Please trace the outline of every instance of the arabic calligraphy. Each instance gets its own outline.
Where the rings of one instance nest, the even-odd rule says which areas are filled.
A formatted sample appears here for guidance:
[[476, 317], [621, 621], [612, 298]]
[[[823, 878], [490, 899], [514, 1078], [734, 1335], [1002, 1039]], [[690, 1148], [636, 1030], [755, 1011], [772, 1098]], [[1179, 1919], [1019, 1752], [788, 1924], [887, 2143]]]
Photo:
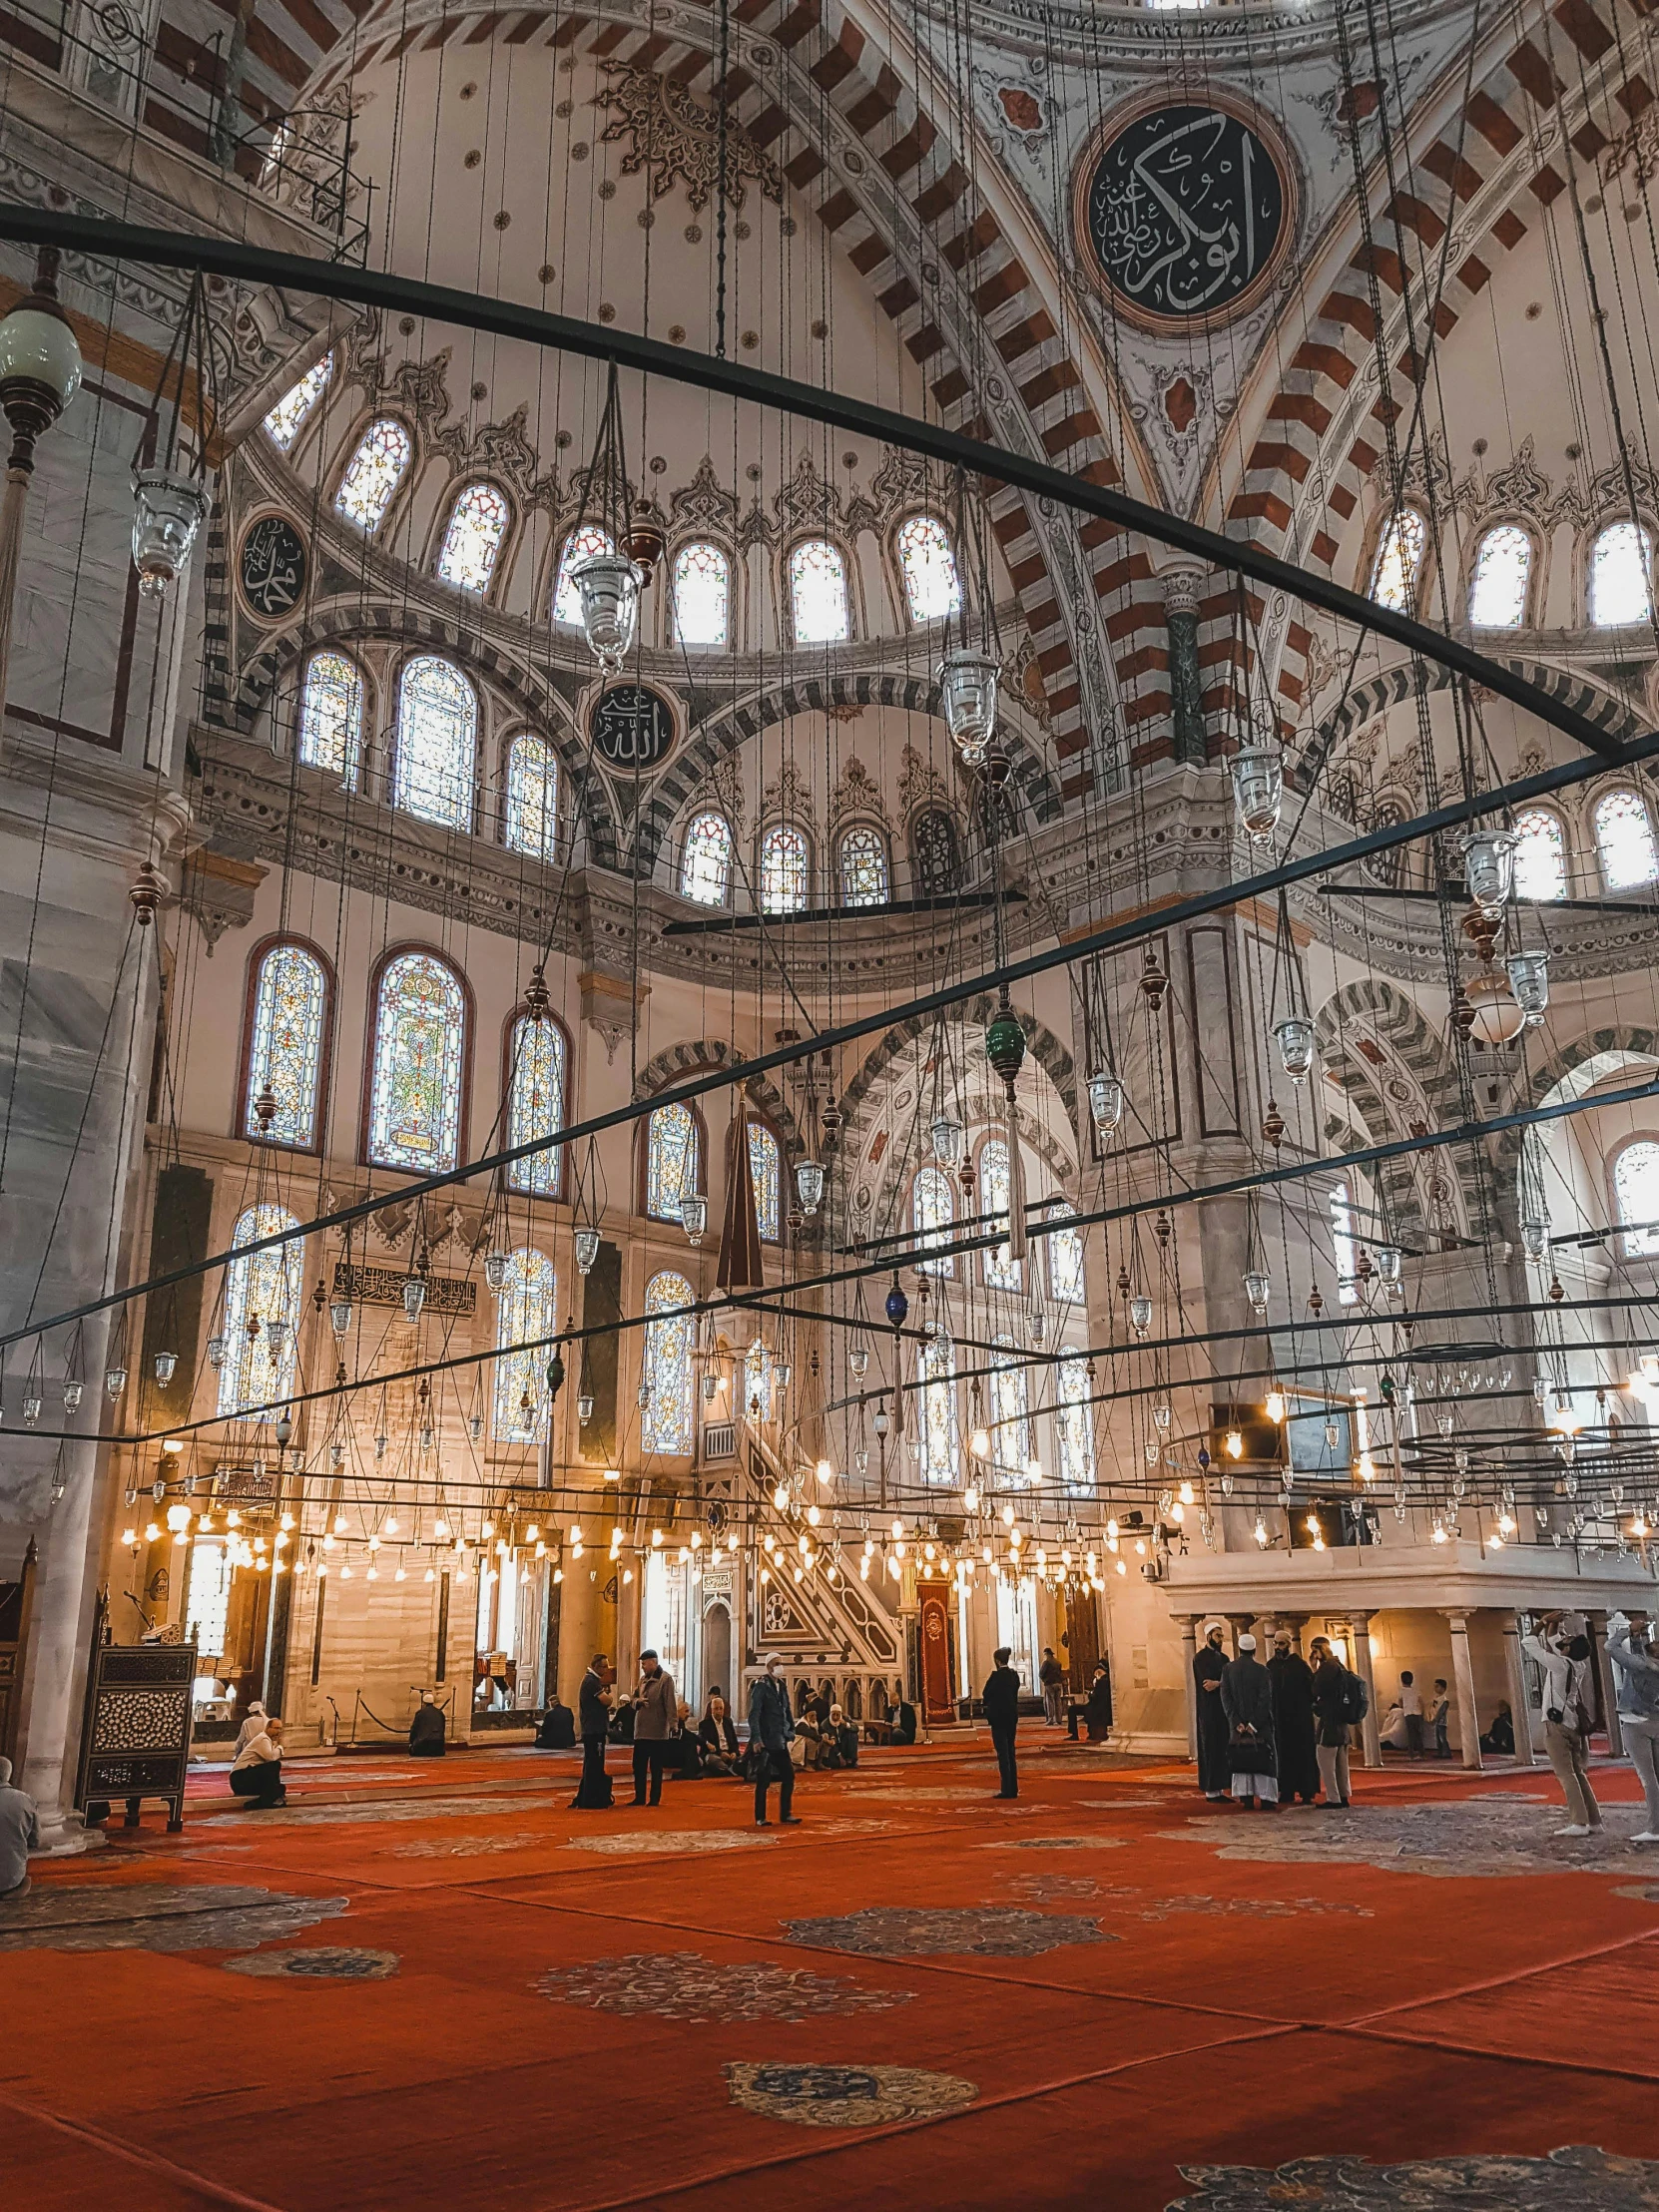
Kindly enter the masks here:
[[1241, 117], [1211, 104], [1177, 104], [1138, 114], [1107, 142], [1089, 173], [1079, 211], [1082, 230], [1107, 284], [1129, 311], [1149, 320], [1189, 320], [1227, 311], [1255, 289], [1289, 240], [1289, 196], [1285, 174], [1265, 138]]
[[286, 518], [278, 514], [268, 514], [254, 521], [243, 538], [240, 559], [240, 576], [244, 595], [254, 613], [265, 620], [279, 620], [296, 606], [304, 589], [306, 566], [303, 542]]
[[621, 684], [608, 690], [594, 708], [591, 727], [593, 745], [599, 757], [611, 766], [637, 773], [654, 768], [667, 758], [674, 744], [675, 728], [672, 708], [658, 693], [643, 685]]

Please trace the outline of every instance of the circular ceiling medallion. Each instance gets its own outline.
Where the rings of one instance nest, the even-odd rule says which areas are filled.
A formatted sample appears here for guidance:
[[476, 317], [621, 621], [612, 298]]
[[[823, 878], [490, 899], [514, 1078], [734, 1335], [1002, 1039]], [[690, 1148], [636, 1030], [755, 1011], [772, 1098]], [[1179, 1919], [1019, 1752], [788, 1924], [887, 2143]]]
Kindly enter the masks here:
[[1074, 216], [1080, 251], [1119, 312], [1146, 329], [1173, 331], [1241, 313], [1266, 289], [1296, 234], [1295, 168], [1277, 128], [1255, 109], [1209, 92], [1191, 101], [1173, 101], [1161, 93], [1107, 118], [1075, 173]]
[[593, 709], [590, 728], [595, 752], [608, 766], [629, 772], [644, 772], [660, 766], [673, 750], [676, 734], [674, 713], [668, 701], [652, 688], [637, 684], [620, 684], [605, 692]]
[[242, 593], [251, 611], [261, 620], [273, 622], [283, 620], [297, 605], [304, 590], [306, 574], [305, 548], [297, 531], [285, 515], [269, 511], [250, 524], [241, 541], [238, 570]]

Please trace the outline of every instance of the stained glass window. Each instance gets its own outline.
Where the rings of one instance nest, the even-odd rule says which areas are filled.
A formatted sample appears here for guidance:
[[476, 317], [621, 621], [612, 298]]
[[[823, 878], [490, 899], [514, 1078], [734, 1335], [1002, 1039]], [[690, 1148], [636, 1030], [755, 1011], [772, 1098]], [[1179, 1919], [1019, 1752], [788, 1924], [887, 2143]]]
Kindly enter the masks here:
[[1509, 628], [1521, 626], [1525, 616], [1533, 543], [1527, 530], [1509, 523], [1488, 530], [1479, 541], [1470, 588], [1469, 619], [1472, 626], [1482, 628]]
[[[1056, 1303], [1082, 1305], [1085, 1301], [1084, 1257], [1081, 1233], [1073, 1226], [1052, 1231], [1043, 1241], [1046, 1248], [1050, 1293]], [[1070, 1220], [1074, 1211], [1064, 1200], [1051, 1202], [1047, 1212], [1050, 1220]]]
[[[219, 1376], [218, 1416], [235, 1418], [251, 1407], [267, 1408], [249, 1417], [273, 1421], [292, 1388], [296, 1332], [302, 1317], [303, 1241], [297, 1239], [232, 1260], [226, 1270], [222, 1333], [226, 1341], [226, 1357]], [[276, 1204], [263, 1203], [245, 1210], [234, 1225], [232, 1251], [298, 1226], [294, 1215]]]
[[[1001, 1137], [991, 1137], [984, 1142], [979, 1155], [979, 1211], [993, 1220], [1008, 1217], [1010, 1204], [1010, 1164], [1007, 1144]], [[1018, 1291], [1021, 1279], [1021, 1265], [1012, 1259], [1008, 1243], [1004, 1243], [986, 1250], [983, 1258], [986, 1284], [993, 1289]]]
[[286, 452], [291, 449], [301, 428], [312, 412], [331, 378], [333, 367], [333, 355], [330, 350], [292, 386], [264, 419], [264, 429], [280, 451]]
[[1350, 1190], [1345, 1182], [1339, 1182], [1332, 1190], [1329, 1202], [1334, 1260], [1338, 1282], [1339, 1302], [1343, 1305], [1355, 1304], [1359, 1296], [1356, 1277], [1357, 1250]]
[[688, 647], [717, 648], [725, 646], [729, 639], [730, 563], [726, 552], [715, 544], [700, 542], [681, 547], [676, 553], [673, 571], [673, 603], [676, 642]]
[[949, 814], [939, 809], [929, 809], [917, 815], [911, 827], [910, 835], [913, 868], [917, 896], [937, 896], [951, 892], [957, 887], [960, 870], [960, 850], [955, 824]]
[[405, 426], [394, 418], [384, 417], [371, 424], [362, 437], [341, 480], [334, 502], [336, 511], [369, 535], [379, 527], [412, 455], [412, 440]]
[[532, 732], [522, 732], [508, 746], [504, 827], [507, 847], [544, 861], [554, 860], [557, 844], [558, 762], [552, 746]]
[[1513, 857], [1514, 890], [1524, 898], [1552, 900], [1565, 896], [1567, 889], [1565, 837], [1561, 820], [1548, 810], [1535, 808], [1524, 811], [1515, 819], [1514, 830], [1517, 840]]
[[921, 1382], [919, 1428], [921, 1478], [926, 1485], [955, 1486], [960, 1477], [960, 1447], [953, 1346], [948, 1337], [935, 1336], [920, 1351], [917, 1373]]
[[1414, 605], [1425, 543], [1425, 526], [1421, 514], [1407, 506], [1395, 511], [1382, 535], [1374, 561], [1369, 596], [1380, 606], [1400, 613], [1410, 613]]
[[[912, 1219], [918, 1253], [932, 1251], [948, 1240], [954, 1223], [953, 1191], [948, 1173], [934, 1165], [924, 1165], [916, 1171], [912, 1186]], [[931, 1276], [954, 1277], [954, 1256], [948, 1253], [936, 1258], [917, 1260], [917, 1268]]]
[[1659, 1253], [1659, 1143], [1646, 1139], [1627, 1144], [1616, 1158], [1613, 1180], [1620, 1224], [1627, 1225], [1623, 1240], [1624, 1253], [1631, 1258]]
[[226, 1539], [197, 1537], [190, 1546], [188, 1596], [185, 1616], [187, 1636], [196, 1643], [199, 1656], [225, 1654], [230, 1590], [233, 1576]]
[[918, 624], [942, 619], [960, 612], [961, 599], [958, 572], [950, 538], [942, 523], [931, 515], [917, 515], [904, 522], [897, 535], [897, 550], [911, 620]]
[[454, 586], [478, 594], [487, 592], [510, 519], [510, 510], [505, 496], [492, 484], [480, 481], [467, 486], [458, 496], [451, 512], [437, 563], [438, 577]]
[[333, 651], [318, 651], [309, 658], [301, 690], [298, 742], [300, 762], [329, 771], [350, 791], [357, 787], [361, 754], [364, 692], [362, 675], [351, 660]]
[[[244, 1135], [301, 1149], [315, 1148], [318, 1133], [319, 1087], [326, 1008], [326, 977], [320, 960], [304, 947], [290, 943], [274, 946], [262, 956], [255, 981], [253, 1026], [244, 1109]], [[276, 1103], [269, 1130], [262, 1130], [255, 1104], [268, 1086]]]
[[452, 663], [434, 656], [419, 656], [406, 663], [399, 682], [393, 768], [392, 804], [423, 820], [458, 830], [469, 830], [472, 820], [477, 702], [471, 686]]
[[993, 1357], [989, 1395], [991, 1422], [992, 1461], [1003, 1486], [1028, 1486], [1027, 1464], [1033, 1456], [1026, 1364], [1015, 1355], [1013, 1338], [999, 1334], [993, 1341], [1000, 1351]]
[[839, 846], [839, 864], [842, 905], [852, 907], [880, 904], [887, 900], [889, 893], [886, 846], [878, 831], [868, 827], [854, 827], [842, 836]]
[[608, 532], [596, 524], [587, 524], [569, 533], [561, 552], [554, 595], [553, 614], [555, 622], [580, 628], [582, 618], [580, 596], [571, 576], [571, 570], [587, 558], [596, 554], [613, 554], [616, 550], [614, 541]]
[[779, 824], [767, 830], [762, 842], [760, 879], [762, 910], [773, 914], [804, 911], [808, 903], [809, 849], [805, 832], [793, 825]]
[[674, 1101], [656, 1110], [650, 1117], [647, 1144], [647, 1212], [653, 1218], [678, 1224], [682, 1221], [681, 1198], [698, 1193], [701, 1186], [699, 1134], [695, 1118], [687, 1106]]
[[798, 543], [789, 556], [789, 582], [794, 640], [797, 645], [843, 642], [849, 635], [848, 604], [845, 565], [839, 550], [824, 539]]
[[368, 1154], [373, 1164], [439, 1173], [455, 1166], [458, 1156], [461, 1097], [466, 1038], [464, 994], [458, 976], [431, 953], [412, 951], [396, 956], [382, 971], [377, 992], [372, 1048]]
[[1057, 1473], [1062, 1490], [1068, 1494], [1089, 1494], [1094, 1488], [1094, 1433], [1090, 1383], [1085, 1356], [1068, 1347], [1056, 1364], [1056, 1391], [1055, 1428]]
[[646, 1290], [645, 1309], [648, 1319], [645, 1334], [643, 1373], [649, 1394], [641, 1422], [642, 1445], [646, 1451], [678, 1454], [689, 1453], [693, 1447], [693, 1341], [695, 1321], [689, 1310], [695, 1298], [690, 1283], [678, 1273], [666, 1271], [653, 1277]]
[[[512, 1031], [507, 1143], [511, 1147], [551, 1135], [563, 1127], [566, 1063], [564, 1035], [557, 1022], [546, 1016], [537, 1022], [526, 1015], [515, 1021]], [[561, 1182], [562, 1148], [548, 1148], [513, 1163], [507, 1172], [512, 1189], [544, 1195], [556, 1195]]]
[[1647, 530], [1628, 520], [1608, 524], [1595, 539], [1590, 558], [1588, 604], [1589, 621], [1596, 626], [1619, 626], [1648, 622], [1652, 616], [1651, 576], [1653, 556], [1652, 540]]
[[680, 887], [683, 896], [707, 906], [723, 906], [728, 899], [731, 871], [732, 842], [730, 829], [724, 817], [714, 812], [698, 815], [688, 829], [683, 852]]
[[1605, 888], [1612, 891], [1634, 888], [1652, 883], [1659, 872], [1659, 854], [1648, 810], [1640, 795], [1633, 789], [1622, 788], [1606, 794], [1595, 806], [1593, 817], [1594, 833]]
[[496, 1344], [501, 1356], [495, 1362], [494, 1432], [498, 1442], [533, 1443], [546, 1437], [550, 1408], [545, 1372], [552, 1349], [535, 1341], [551, 1336], [557, 1327], [557, 1287], [555, 1271], [548, 1257], [526, 1246], [509, 1255], [507, 1270], [498, 1298]]
[[773, 1131], [763, 1123], [751, 1117], [748, 1122], [748, 1146], [759, 1233], [764, 1241], [776, 1244], [781, 1240], [781, 1164], [779, 1143]]

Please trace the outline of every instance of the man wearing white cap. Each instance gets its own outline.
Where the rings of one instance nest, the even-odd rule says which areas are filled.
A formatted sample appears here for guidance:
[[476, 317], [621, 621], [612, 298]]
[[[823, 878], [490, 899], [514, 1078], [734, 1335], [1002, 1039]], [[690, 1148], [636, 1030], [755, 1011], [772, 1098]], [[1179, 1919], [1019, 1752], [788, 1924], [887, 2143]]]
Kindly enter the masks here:
[[1230, 1731], [1231, 1792], [1234, 1798], [1263, 1810], [1278, 1810], [1279, 1796], [1271, 1682], [1265, 1668], [1257, 1661], [1255, 1636], [1247, 1632], [1238, 1637], [1239, 1656], [1228, 1665], [1222, 1678], [1221, 1695]]

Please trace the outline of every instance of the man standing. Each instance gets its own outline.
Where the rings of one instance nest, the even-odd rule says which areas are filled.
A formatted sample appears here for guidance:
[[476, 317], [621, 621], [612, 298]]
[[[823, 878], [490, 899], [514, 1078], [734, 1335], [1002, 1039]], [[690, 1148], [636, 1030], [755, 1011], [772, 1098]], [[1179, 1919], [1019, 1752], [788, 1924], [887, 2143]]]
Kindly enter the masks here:
[[1039, 1680], [1043, 1696], [1046, 1719], [1051, 1726], [1060, 1726], [1064, 1718], [1063, 1704], [1066, 1675], [1052, 1648], [1045, 1647], [1039, 1674]]
[[1449, 1705], [1447, 1684], [1444, 1678], [1435, 1678], [1433, 1689], [1433, 1702], [1428, 1718], [1434, 1734], [1434, 1757], [1443, 1759], [1449, 1757], [1448, 1724]]
[[1222, 1626], [1214, 1623], [1208, 1631], [1204, 1645], [1198, 1651], [1192, 1664], [1196, 1688], [1196, 1739], [1199, 1785], [1207, 1799], [1215, 1803], [1224, 1800], [1229, 1790], [1228, 1723], [1221, 1695], [1221, 1683], [1228, 1663], [1224, 1655]]
[[1320, 1789], [1314, 1706], [1314, 1675], [1310, 1666], [1293, 1648], [1290, 1632], [1282, 1628], [1275, 1633], [1274, 1650], [1266, 1669], [1271, 1684], [1281, 1803], [1299, 1800], [1312, 1807]]
[[1422, 1759], [1424, 1746], [1423, 1711], [1420, 1692], [1415, 1688], [1413, 1673], [1407, 1670], [1400, 1673], [1400, 1707], [1405, 1729], [1408, 1754], [1414, 1760]]
[[661, 1665], [658, 1654], [652, 1649], [641, 1653], [641, 1683], [636, 1695], [633, 1755], [634, 1805], [645, 1805], [647, 1772], [650, 1778], [649, 1805], [659, 1806], [669, 1742], [678, 1729], [678, 1699], [673, 1679]]
[[40, 1851], [41, 1843], [37, 1809], [34, 1800], [19, 1789], [11, 1787], [12, 1761], [0, 1757], [0, 1902], [21, 1899], [31, 1888], [26, 1862], [31, 1851]]
[[1000, 1779], [999, 1799], [1010, 1800], [1018, 1798], [1018, 1784], [1015, 1744], [1020, 1688], [1020, 1677], [1010, 1664], [1010, 1647], [998, 1647], [993, 1654], [993, 1670], [985, 1682], [982, 1694], [982, 1708], [989, 1727], [998, 1763]]
[[1246, 1632], [1238, 1638], [1239, 1655], [1224, 1671], [1220, 1695], [1230, 1730], [1229, 1751], [1233, 1798], [1261, 1810], [1278, 1810], [1279, 1795], [1274, 1734], [1272, 1690], [1265, 1668], [1256, 1660], [1256, 1638]]
[[751, 1694], [749, 1714], [751, 1752], [755, 1769], [755, 1819], [758, 1826], [771, 1826], [768, 1816], [768, 1789], [775, 1780], [780, 1790], [779, 1818], [782, 1825], [800, 1825], [792, 1813], [794, 1770], [789, 1748], [796, 1732], [782, 1673], [782, 1659], [774, 1653], [766, 1661], [766, 1672], [755, 1682]]
[[608, 1734], [612, 1671], [605, 1653], [596, 1653], [580, 1684], [578, 1714], [583, 1750], [582, 1775], [572, 1809], [606, 1809], [612, 1804], [610, 1783], [605, 1768], [605, 1753]]
[[1313, 1667], [1313, 1705], [1318, 1725], [1317, 1759], [1327, 1808], [1347, 1809], [1351, 1806], [1349, 1753], [1351, 1738], [1350, 1710], [1353, 1702], [1349, 1674], [1324, 1637], [1318, 1637], [1310, 1647]]

